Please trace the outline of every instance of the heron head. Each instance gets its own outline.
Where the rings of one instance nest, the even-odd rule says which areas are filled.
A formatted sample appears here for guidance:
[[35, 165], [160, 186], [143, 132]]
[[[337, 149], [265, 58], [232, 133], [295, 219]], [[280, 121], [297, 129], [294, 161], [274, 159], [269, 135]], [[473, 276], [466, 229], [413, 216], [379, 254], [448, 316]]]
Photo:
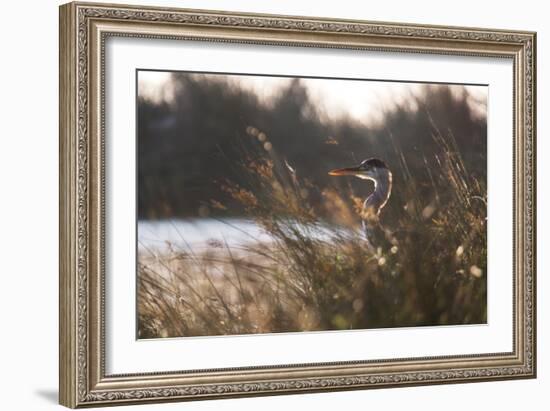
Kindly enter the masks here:
[[364, 179], [374, 180], [375, 182], [379, 180], [380, 175], [388, 172], [389, 170], [385, 162], [379, 159], [375, 158], [371, 158], [363, 161], [357, 166], [337, 169], [329, 171], [329, 175], [334, 176], [344, 176], [349, 175]]

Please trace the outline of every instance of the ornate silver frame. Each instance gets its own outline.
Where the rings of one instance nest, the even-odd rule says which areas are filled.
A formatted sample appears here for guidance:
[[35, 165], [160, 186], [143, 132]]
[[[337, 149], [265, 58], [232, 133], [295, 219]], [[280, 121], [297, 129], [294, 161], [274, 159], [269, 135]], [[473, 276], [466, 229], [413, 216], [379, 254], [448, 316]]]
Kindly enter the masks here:
[[[536, 259], [535, 228], [535, 100], [536, 34], [527, 32], [325, 19], [298, 17], [81, 3], [70, 3], [60, 7], [60, 403], [69, 407], [97, 406], [134, 403], [275, 394], [465, 382], [519, 378], [536, 377], [535, 282]], [[341, 48], [498, 57], [512, 59], [514, 64], [514, 139], [515, 209], [514, 348], [512, 352], [481, 355], [280, 366], [132, 375], [106, 375], [104, 365], [103, 268], [104, 254], [103, 95], [104, 42], [110, 36], [182, 39], [276, 45]]]

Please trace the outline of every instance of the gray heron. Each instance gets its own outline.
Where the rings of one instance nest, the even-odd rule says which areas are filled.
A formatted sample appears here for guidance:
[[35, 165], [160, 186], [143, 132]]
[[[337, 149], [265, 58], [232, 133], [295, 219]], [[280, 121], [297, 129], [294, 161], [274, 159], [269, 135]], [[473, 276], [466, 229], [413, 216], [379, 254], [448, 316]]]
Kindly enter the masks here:
[[329, 172], [330, 176], [354, 176], [358, 178], [372, 181], [374, 184], [374, 191], [365, 199], [360, 215], [362, 221], [364, 233], [369, 244], [373, 249], [383, 246], [387, 246], [392, 243], [388, 240], [385, 232], [380, 223], [379, 215], [381, 211], [387, 203], [390, 197], [392, 188], [392, 173], [384, 161], [376, 158], [370, 158], [361, 162], [358, 166], [336, 169]]

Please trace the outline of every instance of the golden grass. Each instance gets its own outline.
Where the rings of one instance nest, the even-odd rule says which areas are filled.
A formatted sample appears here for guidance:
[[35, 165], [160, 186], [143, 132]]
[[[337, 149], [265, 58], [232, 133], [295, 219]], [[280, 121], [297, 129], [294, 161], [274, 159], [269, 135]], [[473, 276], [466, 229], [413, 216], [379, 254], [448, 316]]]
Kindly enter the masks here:
[[[248, 154], [242, 165], [250, 180], [247, 188], [228, 182], [221, 188], [246, 208], [246, 212], [273, 238], [273, 243], [234, 248], [214, 241], [206, 252], [197, 253], [190, 249], [171, 249], [161, 255], [140, 251], [138, 265], [138, 331], [141, 338], [307, 331], [482, 323], [486, 322], [486, 191], [484, 184], [469, 175], [451, 135], [443, 135], [435, 130], [433, 138], [440, 151], [430, 172], [432, 196], [425, 200], [413, 177], [407, 174], [403, 164], [399, 198], [407, 198], [406, 203], [390, 207], [382, 213], [382, 219], [389, 224], [396, 241], [390, 249], [370, 249], [358, 229], [361, 200], [350, 190], [331, 188], [322, 192], [322, 206], [332, 221], [322, 221], [307, 198], [314, 188], [311, 183], [296, 176], [291, 166], [277, 156], [275, 147], [267, 147], [268, 135], [254, 127], [247, 127], [247, 134], [258, 138], [257, 149]], [[211, 206], [223, 210], [225, 205], [213, 201]]]

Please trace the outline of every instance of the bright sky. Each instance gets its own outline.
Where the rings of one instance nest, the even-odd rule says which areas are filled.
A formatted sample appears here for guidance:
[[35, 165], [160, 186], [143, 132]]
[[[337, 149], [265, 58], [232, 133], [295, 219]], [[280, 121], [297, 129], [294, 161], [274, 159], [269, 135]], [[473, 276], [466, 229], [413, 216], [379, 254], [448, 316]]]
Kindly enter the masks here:
[[[307, 88], [311, 98], [316, 103], [319, 110], [330, 118], [335, 118], [345, 115], [360, 121], [366, 124], [381, 119], [385, 110], [397, 102], [401, 103], [406, 102], [408, 98], [418, 92], [422, 85], [418, 83], [408, 83], [354, 80], [318, 79], [302, 79], [303, 83]], [[261, 76], [233, 75], [208, 75], [227, 77], [242, 87], [254, 91], [264, 103], [268, 104], [277, 90], [291, 82], [292, 78]], [[139, 95], [156, 101], [169, 100], [173, 97], [170, 88], [170, 72], [152, 71], [139, 71], [138, 78], [138, 91]], [[485, 115], [487, 106], [488, 88], [484, 86], [465, 86], [470, 96], [470, 103], [479, 115]], [[451, 86], [458, 93], [462, 92], [463, 86]]]

